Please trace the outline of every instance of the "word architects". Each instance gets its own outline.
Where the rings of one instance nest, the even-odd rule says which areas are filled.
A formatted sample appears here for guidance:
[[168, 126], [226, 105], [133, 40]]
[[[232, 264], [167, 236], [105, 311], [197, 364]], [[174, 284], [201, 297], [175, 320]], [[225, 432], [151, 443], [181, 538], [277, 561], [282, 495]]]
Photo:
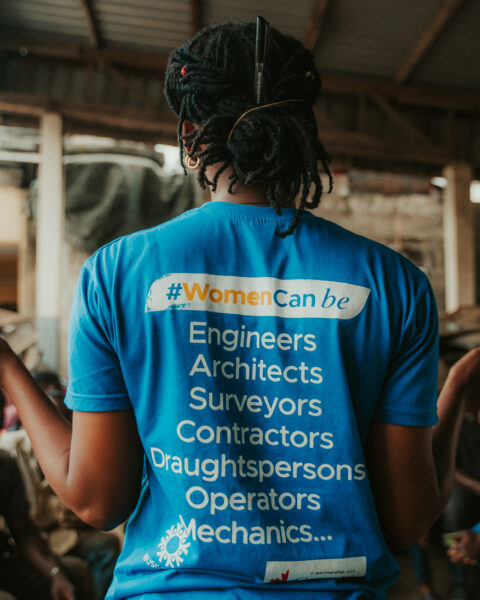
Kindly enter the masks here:
[[272, 364], [268, 365], [263, 359], [258, 360], [254, 357], [248, 362], [243, 362], [238, 356], [233, 360], [224, 361], [215, 359], [208, 360], [202, 353], [197, 356], [189, 373], [190, 376], [201, 373], [210, 378], [216, 378], [220, 376], [229, 380], [262, 381], [296, 383], [300, 382], [306, 384], [311, 383], [320, 385], [323, 381], [322, 369], [317, 366], [310, 367], [303, 361], [297, 365], [288, 365], [284, 367], [276, 364]]

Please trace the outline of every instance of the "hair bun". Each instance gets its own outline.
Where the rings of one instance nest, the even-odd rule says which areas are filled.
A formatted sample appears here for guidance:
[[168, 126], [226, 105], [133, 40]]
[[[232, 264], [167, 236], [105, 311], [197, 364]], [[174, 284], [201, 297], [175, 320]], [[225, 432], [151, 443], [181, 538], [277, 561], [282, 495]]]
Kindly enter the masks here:
[[[170, 106], [179, 116], [179, 138], [182, 161], [184, 153], [183, 142], [188, 141], [192, 148], [189, 153], [199, 157], [202, 163], [197, 175], [202, 186], [210, 186], [215, 190], [219, 174], [228, 168], [232, 169], [230, 192], [238, 181], [246, 185], [259, 184], [265, 188], [267, 199], [277, 211], [282, 206], [289, 206], [299, 194], [299, 213], [285, 233], [291, 233], [304, 208], [318, 205], [322, 190], [318, 167], [319, 160], [331, 179], [328, 163], [329, 158], [317, 138], [317, 128], [312, 108], [322, 84], [311, 53], [297, 40], [270, 27], [269, 49], [264, 61], [262, 92], [263, 105], [257, 108], [254, 91], [255, 55], [255, 23], [227, 23], [202, 30], [191, 40], [171, 55], [165, 77], [165, 95]], [[186, 140], [182, 138], [183, 121], [190, 121], [200, 126]], [[206, 170], [210, 165], [219, 165], [213, 180], [207, 178]]]

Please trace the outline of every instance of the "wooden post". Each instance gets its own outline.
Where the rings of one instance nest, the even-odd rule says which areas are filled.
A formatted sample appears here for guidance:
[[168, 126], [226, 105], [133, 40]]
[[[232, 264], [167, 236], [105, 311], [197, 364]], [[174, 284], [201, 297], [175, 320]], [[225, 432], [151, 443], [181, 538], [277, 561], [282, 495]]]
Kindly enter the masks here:
[[18, 290], [17, 294], [18, 302], [18, 312], [23, 316], [34, 321], [36, 312], [35, 300], [36, 294], [35, 288], [36, 282], [36, 258], [35, 235], [33, 224], [28, 218], [26, 214], [22, 214], [20, 236], [18, 248]]
[[444, 176], [447, 180], [447, 184], [444, 194], [444, 237], [445, 283], [445, 302], [447, 312], [452, 312], [464, 306], [471, 306], [475, 304], [476, 296], [474, 227], [474, 219], [473, 206], [470, 200], [470, 186], [473, 175], [471, 165], [464, 163], [456, 163], [444, 167]]
[[58, 369], [58, 343], [60, 300], [60, 270], [61, 248], [64, 232], [63, 150], [62, 117], [55, 113], [45, 113], [40, 119], [40, 160], [38, 193], [36, 251], [37, 258], [36, 269], [36, 314], [40, 348], [44, 362], [53, 369]]

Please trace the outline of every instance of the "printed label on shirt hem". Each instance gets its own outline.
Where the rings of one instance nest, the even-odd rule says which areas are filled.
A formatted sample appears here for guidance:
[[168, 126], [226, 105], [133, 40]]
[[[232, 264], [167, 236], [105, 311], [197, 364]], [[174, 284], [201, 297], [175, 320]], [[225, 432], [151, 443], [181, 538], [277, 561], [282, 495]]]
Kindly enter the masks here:
[[283, 280], [269, 277], [248, 277], [222, 276], [204, 273], [181, 273], [167, 275], [153, 282], [150, 288], [146, 301], [145, 312], [172, 310], [195, 310], [252, 316], [268, 316], [292, 318], [317, 318], [350, 319], [356, 317], [363, 309], [370, 293], [370, 288], [348, 283], [322, 280], [304, 279]]
[[329, 578], [362, 577], [366, 574], [367, 563], [365, 555], [356, 557], [344, 558], [321, 559], [298, 561], [268, 561], [266, 564], [264, 583], [280, 583], [290, 581]]

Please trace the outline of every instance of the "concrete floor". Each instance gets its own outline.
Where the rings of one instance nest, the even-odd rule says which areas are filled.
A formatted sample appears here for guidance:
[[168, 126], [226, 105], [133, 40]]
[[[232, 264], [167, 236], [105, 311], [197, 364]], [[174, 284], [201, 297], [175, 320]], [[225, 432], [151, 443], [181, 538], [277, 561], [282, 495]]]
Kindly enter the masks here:
[[[401, 572], [399, 578], [388, 594], [388, 600], [419, 600], [420, 597], [418, 584], [416, 580], [414, 571], [408, 553], [403, 553], [396, 556], [401, 568]], [[445, 600], [449, 600], [449, 566], [446, 558], [436, 554], [433, 558], [433, 573], [435, 589], [440, 596]], [[468, 578], [468, 589], [469, 593], [468, 600], [480, 600], [480, 570], [469, 569]]]

